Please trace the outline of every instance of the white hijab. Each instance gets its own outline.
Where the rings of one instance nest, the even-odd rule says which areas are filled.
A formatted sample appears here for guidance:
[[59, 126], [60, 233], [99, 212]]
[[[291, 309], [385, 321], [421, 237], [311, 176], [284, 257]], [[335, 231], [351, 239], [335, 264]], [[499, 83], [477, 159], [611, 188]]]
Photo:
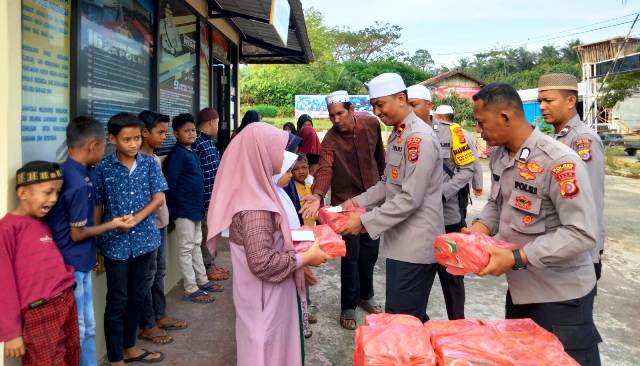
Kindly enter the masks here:
[[284, 155], [282, 167], [280, 172], [272, 177], [272, 179], [275, 189], [286, 212], [290, 229], [294, 230], [300, 228], [300, 224], [298, 214], [292, 201], [284, 189], [277, 184], [278, 180], [293, 166], [299, 155], [284, 150]]

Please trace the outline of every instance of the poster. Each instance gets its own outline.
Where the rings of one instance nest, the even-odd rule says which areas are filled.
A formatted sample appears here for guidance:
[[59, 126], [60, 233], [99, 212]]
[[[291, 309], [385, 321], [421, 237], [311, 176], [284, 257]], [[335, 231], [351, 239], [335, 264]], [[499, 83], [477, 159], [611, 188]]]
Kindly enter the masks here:
[[[325, 99], [326, 95], [295, 95], [295, 117], [297, 118], [303, 114], [308, 114], [314, 119], [320, 118], [323, 119], [328, 119], [329, 117]], [[368, 95], [349, 95], [350, 100], [353, 105], [356, 112], [367, 112], [372, 113], [372, 107], [369, 102]]]
[[[172, 117], [182, 113], [189, 113], [194, 114], [196, 67], [197, 56], [196, 51], [197, 34], [196, 29], [196, 17], [181, 1], [173, 0], [162, 0], [159, 7], [160, 17], [159, 29], [160, 35], [160, 51], [158, 83], [159, 93], [159, 111]], [[163, 153], [175, 144], [175, 137], [170, 132], [161, 149]]]
[[22, 119], [21, 123], [22, 159], [25, 162], [36, 160], [63, 160], [66, 155], [65, 133], [69, 117], [70, 94], [69, 89], [69, 67], [70, 45], [69, 31], [70, 25], [70, 9], [69, 0], [23, 0], [22, 5]]
[[210, 39], [210, 29], [205, 22], [200, 22], [200, 58], [199, 62], [200, 74], [200, 97], [199, 110], [210, 106], [210, 75], [211, 65], [209, 41]]
[[153, 35], [153, 9], [152, 0], [140, 0], [124, 1], [120, 0], [105, 2], [79, 1], [80, 15], [80, 37], [78, 53], [78, 82], [77, 114], [82, 115], [90, 115], [106, 125], [111, 116], [120, 112], [130, 112], [136, 114], [151, 107]]

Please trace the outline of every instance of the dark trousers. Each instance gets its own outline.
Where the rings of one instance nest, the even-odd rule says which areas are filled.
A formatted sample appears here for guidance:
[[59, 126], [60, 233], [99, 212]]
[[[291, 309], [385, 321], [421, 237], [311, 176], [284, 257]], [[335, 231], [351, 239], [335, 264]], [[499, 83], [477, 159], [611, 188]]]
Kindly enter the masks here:
[[141, 329], [149, 329], [155, 327], [157, 321], [166, 317], [166, 300], [164, 290], [164, 280], [166, 273], [166, 257], [167, 233], [166, 228], [160, 229], [161, 237], [161, 245], [156, 251], [152, 252], [152, 257], [149, 268], [147, 279], [149, 281], [148, 286], [150, 290], [145, 298], [145, 306], [141, 309], [140, 322]]
[[209, 273], [213, 270], [214, 264], [214, 260], [216, 253], [210, 253], [210, 252], [207, 246], [207, 238], [208, 232], [207, 219], [207, 212], [205, 212], [204, 218], [201, 222], [202, 239], [200, 247], [201, 249], [203, 260], [205, 267], [206, 272]]
[[597, 344], [602, 341], [593, 321], [593, 307], [595, 292], [595, 288], [590, 293], [581, 298], [561, 302], [515, 305], [508, 290], [506, 298], [506, 319], [525, 318], [530, 318], [542, 327], [556, 335], [563, 345], [567, 353], [583, 366], [600, 365], [600, 358]]
[[108, 359], [111, 362], [120, 362], [123, 358], [123, 350], [135, 346], [136, 335], [140, 312], [145, 304], [145, 299], [149, 291], [149, 282], [148, 275], [150, 264], [154, 258], [153, 251], [135, 258], [130, 258], [126, 260], [114, 260], [105, 257], [105, 264], [107, 280], [107, 300], [104, 317], [104, 325]]
[[395, 314], [406, 314], [415, 316], [424, 322], [429, 320], [426, 310], [429, 296], [433, 283], [435, 277], [437, 264], [417, 264], [394, 260], [390, 259], [386, 259], [386, 295], [385, 312]]
[[[441, 285], [445, 302], [448, 318], [449, 320], [460, 319], [464, 319], [465, 290], [464, 283], [464, 276], [456, 276], [451, 274], [446, 271], [446, 267], [439, 264], [437, 266], [437, 272]], [[445, 225], [445, 233], [460, 232], [463, 224], [455, 224], [453, 225]]]
[[373, 270], [378, 257], [379, 244], [379, 240], [373, 240], [368, 234], [364, 234], [343, 236], [346, 244], [346, 256], [341, 258], [341, 310], [355, 309], [360, 299], [365, 300], [369, 300], [374, 296], [373, 281]]

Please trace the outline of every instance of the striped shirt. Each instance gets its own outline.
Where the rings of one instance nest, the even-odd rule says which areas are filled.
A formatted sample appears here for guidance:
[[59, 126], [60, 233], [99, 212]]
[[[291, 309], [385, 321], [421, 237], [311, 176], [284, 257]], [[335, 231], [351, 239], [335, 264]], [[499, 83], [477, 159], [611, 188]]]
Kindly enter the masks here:
[[220, 157], [219, 152], [212, 137], [200, 131], [197, 131], [197, 137], [195, 142], [192, 146], [193, 150], [199, 158], [204, 182], [204, 212], [207, 212], [215, 179], [220, 161]]

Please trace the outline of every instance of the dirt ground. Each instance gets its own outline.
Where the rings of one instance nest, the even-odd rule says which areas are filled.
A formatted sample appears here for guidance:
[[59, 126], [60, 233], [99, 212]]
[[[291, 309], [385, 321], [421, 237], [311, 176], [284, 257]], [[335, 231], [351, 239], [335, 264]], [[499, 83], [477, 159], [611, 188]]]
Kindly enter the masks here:
[[[628, 366], [640, 364], [640, 262], [640, 226], [637, 221], [640, 217], [640, 180], [607, 175], [605, 218], [607, 237], [602, 279], [599, 284], [599, 293], [596, 300], [595, 320], [604, 341], [600, 346], [603, 365]], [[192, 323], [189, 330], [171, 333], [176, 337], [173, 344], [162, 346], [153, 346], [145, 342], [140, 342], [143, 347], [166, 351], [167, 359], [159, 365], [222, 366], [235, 365], [234, 315], [230, 281], [225, 281], [227, 288], [224, 293], [218, 294], [216, 303], [204, 305], [187, 303], [180, 300], [180, 289], [176, 288], [169, 296], [169, 314], [187, 319]], [[312, 289], [312, 297], [319, 309], [319, 323], [312, 326], [314, 334], [305, 344], [306, 365], [350, 365], [354, 346], [354, 332], [341, 329], [338, 322], [339, 310], [339, 261], [332, 261], [316, 272], [321, 282]], [[504, 318], [505, 278], [486, 277], [482, 278], [473, 275], [466, 278], [467, 297], [466, 314], [468, 318], [489, 319]], [[432, 290], [428, 308], [429, 316], [435, 319], [446, 319], [446, 313], [440, 286], [437, 280]], [[375, 269], [375, 298], [382, 304], [384, 300], [385, 272], [384, 259], [380, 258]], [[489, 187], [488, 179], [489, 175], [485, 173], [486, 180], [485, 191], [481, 199], [475, 199], [469, 215], [473, 218], [484, 205]], [[230, 268], [228, 246], [223, 244], [218, 262]], [[358, 309], [358, 322], [362, 324], [364, 313]]]

